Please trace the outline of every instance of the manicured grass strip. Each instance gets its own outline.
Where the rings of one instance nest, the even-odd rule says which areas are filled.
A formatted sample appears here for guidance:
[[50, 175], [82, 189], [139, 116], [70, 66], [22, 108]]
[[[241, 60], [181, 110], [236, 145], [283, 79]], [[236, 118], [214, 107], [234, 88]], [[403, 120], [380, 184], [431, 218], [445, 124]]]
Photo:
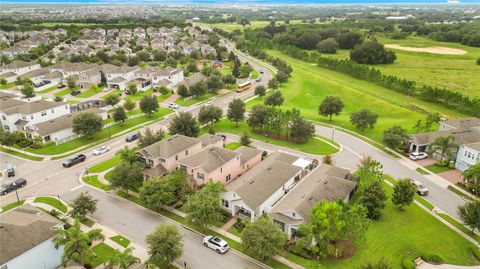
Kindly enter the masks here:
[[39, 149], [35, 149], [27, 148], [27, 151], [34, 153], [49, 155], [53, 155], [62, 154], [69, 151], [75, 150], [83, 146], [90, 144], [93, 146], [102, 143], [109, 138], [109, 129], [112, 136], [116, 134], [136, 126], [140, 128], [144, 127], [141, 124], [158, 119], [171, 112], [170, 109], [163, 108], [159, 108], [159, 110], [150, 117], [146, 116], [142, 116], [134, 119], [127, 120], [123, 125], [117, 124], [113, 125], [108, 128], [104, 128], [99, 133], [95, 134], [92, 140], [87, 139], [86, 137], [82, 137], [75, 139], [63, 144], [57, 145], [52, 145]]
[[448, 165], [446, 166], [441, 166], [436, 164], [432, 164], [432, 165], [425, 166], [425, 170], [426, 169], [436, 174], [446, 172], [452, 170]]
[[227, 149], [234, 150], [240, 147], [242, 145], [238, 142], [232, 142], [225, 145], [226, 150]]
[[13, 155], [30, 160], [35, 161], [40, 161], [44, 159], [45, 158], [30, 155], [18, 152], [18, 151], [11, 150], [1, 147], [0, 146], [0, 151], [5, 153]]
[[205, 93], [207, 94], [187, 100], [186, 101], [182, 98], [177, 99], [177, 100], [174, 102], [180, 106], [190, 106], [200, 102], [205, 101], [215, 96], [215, 94], [213, 93]]
[[115, 236], [111, 237], [110, 238], [110, 239], [120, 245], [125, 248], [130, 244], [130, 240], [129, 240], [126, 238], [120, 235]]
[[42, 90], [37, 93], [41, 94], [44, 94], [54, 90], [59, 86], [57, 85], [53, 85], [55, 86], [52, 86], [48, 88]]
[[166, 100], [166, 99], [172, 95], [172, 92], [170, 92], [166, 94], [162, 94], [158, 96], [157, 97], [158, 102], [161, 103]]
[[419, 195], [417, 194], [415, 194], [415, 199], [424, 206], [430, 210], [430, 211], [434, 209], [434, 206], [429, 202], [425, 199]]
[[67, 88], [58, 92], [53, 95], [57, 96], [63, 96], [69, 94], [73, 91], [79, 89], [79, 87], [74, 87], [76, 88]]
[[0, 89], [8, 89], [16, 85], [15, 82], [12, 82], [8, 83], [4, 85], [0, 85]]
[[80, 219], [80, 221], [81, 223], [89, 227], [91, 227], [96, 223], [93, 220], [87, 217], [86, 217], [82, 219]]
[[462, 224], [453, 218], [446, 214], [441, 213], [437, 213], [437, 215], [438, 215], [445, 220], [475, 240], [480, 243], [480, 236], [476, 234], [471, 232], [471, 230], [466, 227]]
[[115, 249], [109, 246], [102, 242], [92, 248], [92, 251], [96, 254], [94, 258], [92, 259], [91, 263], [93, 267], [94, 268], [102, 264], [115, 254]]
[[421, 169], [420, 167], [416, 169], [416, 171], [423, 175], [428, 175], [429, 173], [422, 168]]
[[76, 97], [85, 98], [87, 98], [95, 95], [101, 92], [103, 88], [97, 87], [93, 87], [95, 88], [89, 88], [88, 90], [77, 95]]
[[229, 232], [232, 234], [236, 235], [240, 237], [241, 236], [241, 232], [236, 229], [235, 226], [233, 226], [229, 228], [228, 231]]
[[121, 162], [120, 155], [116, 155], [112, 158], [97, 164], [87, 169], [91, 173], [99, 173], [109, 169], [117, 165]]
[[104, 177], [107, 181], [111, 181], [111, 177], [113, 172], [113, 170], [108, 172], [104, 175]]
[[68, 212], [67, 211], [67, 206], [60, 201], [56, 198], [50, 197], [36, 197], [34, 201], [34, 203], [41, 203], [49, 205], [64, 213]]
[[[237, 128], [234, 123], [224, 119], [223, 119], [213, 125], [214, 130], [218, 132], [223, 132], [241, 135], [245, 132], [249, 134], [250, 138], [276, 145], [311, 154], [321, 155], [332, 154], [338, 152], [338, 150], [330, 145], [320, 140], [311, 138], [307, 143], [301, 144], [294, 143], [289, 141], [278, 140], [259, 134], [251, 132], [250, 128], [248, 127], [246, 123], [240, 123]], [[206, 128], [201, 131], [207, 133]]]
[[93, 176], [83, 177], [83, 180], [85, 183], [98, 188], [102, 189], [106, 191], [108, 191], [112, 189], [109, 185], [106, 185], [99, 181], [97, 175], [95, 175]]
[[451, 185], [446, 188], [451, 191], [465, 199], [469, 201], [474, 201], [475, 199], [459, 190]]
[[25, 200], [21, 200], [18, 202], [14, 202], [6, 205], [2, 207], [2, 213], [7, 211], [24, 204]]
[[139, 91], [134, 94], [126, 95], [128, 96], [124, 98], [127, 99], [134, 101], [138, 101], [141, 100], [144, 96], [148, 95], [153, 94], [153, 90], [151, 89], [149, 89], [145, 91]]

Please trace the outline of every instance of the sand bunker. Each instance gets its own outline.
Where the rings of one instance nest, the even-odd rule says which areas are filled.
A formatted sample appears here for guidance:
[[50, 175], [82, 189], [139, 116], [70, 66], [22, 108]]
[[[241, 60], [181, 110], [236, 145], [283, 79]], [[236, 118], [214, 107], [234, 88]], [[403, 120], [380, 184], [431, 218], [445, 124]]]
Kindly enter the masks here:
[[436, 54], [455, 55], [459, 55], [466, 54], [467, 52], [461, 49], [450, 48], [444, 47], [426, 47], [424, 48], [408, 47], [395, 44], [386, 44], [385, 47], [387, 48], [416, 52], [423, 52]]

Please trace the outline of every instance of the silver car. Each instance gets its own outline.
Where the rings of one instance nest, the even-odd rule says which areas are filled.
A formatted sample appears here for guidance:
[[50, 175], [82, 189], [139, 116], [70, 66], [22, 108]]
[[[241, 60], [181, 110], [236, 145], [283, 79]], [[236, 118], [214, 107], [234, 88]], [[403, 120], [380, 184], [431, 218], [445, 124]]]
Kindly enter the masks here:
[[427, 195], [429, 191], [428, 190], [424, 185], [417, 181], [412, 179], [410, 179], [410, 180], [412, 184], [416, 189], [418, 191], [416, 191], [418, 195], [423, 196]]
[[217, 237], [213, 236], [205, 236], [203, 240], [203, 245], [206, 247], [208, 247], [216, 251], [217, 253], [222, 254], [228, 251], [229, 247], [227, 242]]

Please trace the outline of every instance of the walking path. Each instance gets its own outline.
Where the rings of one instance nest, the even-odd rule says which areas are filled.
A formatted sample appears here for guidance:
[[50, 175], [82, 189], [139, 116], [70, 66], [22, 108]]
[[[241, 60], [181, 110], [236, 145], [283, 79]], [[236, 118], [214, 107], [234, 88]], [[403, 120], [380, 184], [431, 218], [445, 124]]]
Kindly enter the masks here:
[[416, 267], [419, 269], [480, 269], [480, 266], [460, 266], [456, 265], [444, 264], [436, 265], [424, 262], [420, 265]]

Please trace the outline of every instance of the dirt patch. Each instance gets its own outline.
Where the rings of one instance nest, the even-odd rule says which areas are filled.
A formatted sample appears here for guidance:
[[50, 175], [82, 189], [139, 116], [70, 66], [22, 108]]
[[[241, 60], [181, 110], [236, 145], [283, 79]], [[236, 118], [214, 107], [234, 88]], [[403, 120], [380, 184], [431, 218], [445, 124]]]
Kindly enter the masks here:
[[387, 48], [416, 52], [423, 52], [436, 54], [453, 55], [462, 55], [467, 53], [465, 50], [453, 48], [443, 47], [428, 47], [422, 48], [412, 47], [408, 47], [395, 44], [386, 44], [385, 47]]

